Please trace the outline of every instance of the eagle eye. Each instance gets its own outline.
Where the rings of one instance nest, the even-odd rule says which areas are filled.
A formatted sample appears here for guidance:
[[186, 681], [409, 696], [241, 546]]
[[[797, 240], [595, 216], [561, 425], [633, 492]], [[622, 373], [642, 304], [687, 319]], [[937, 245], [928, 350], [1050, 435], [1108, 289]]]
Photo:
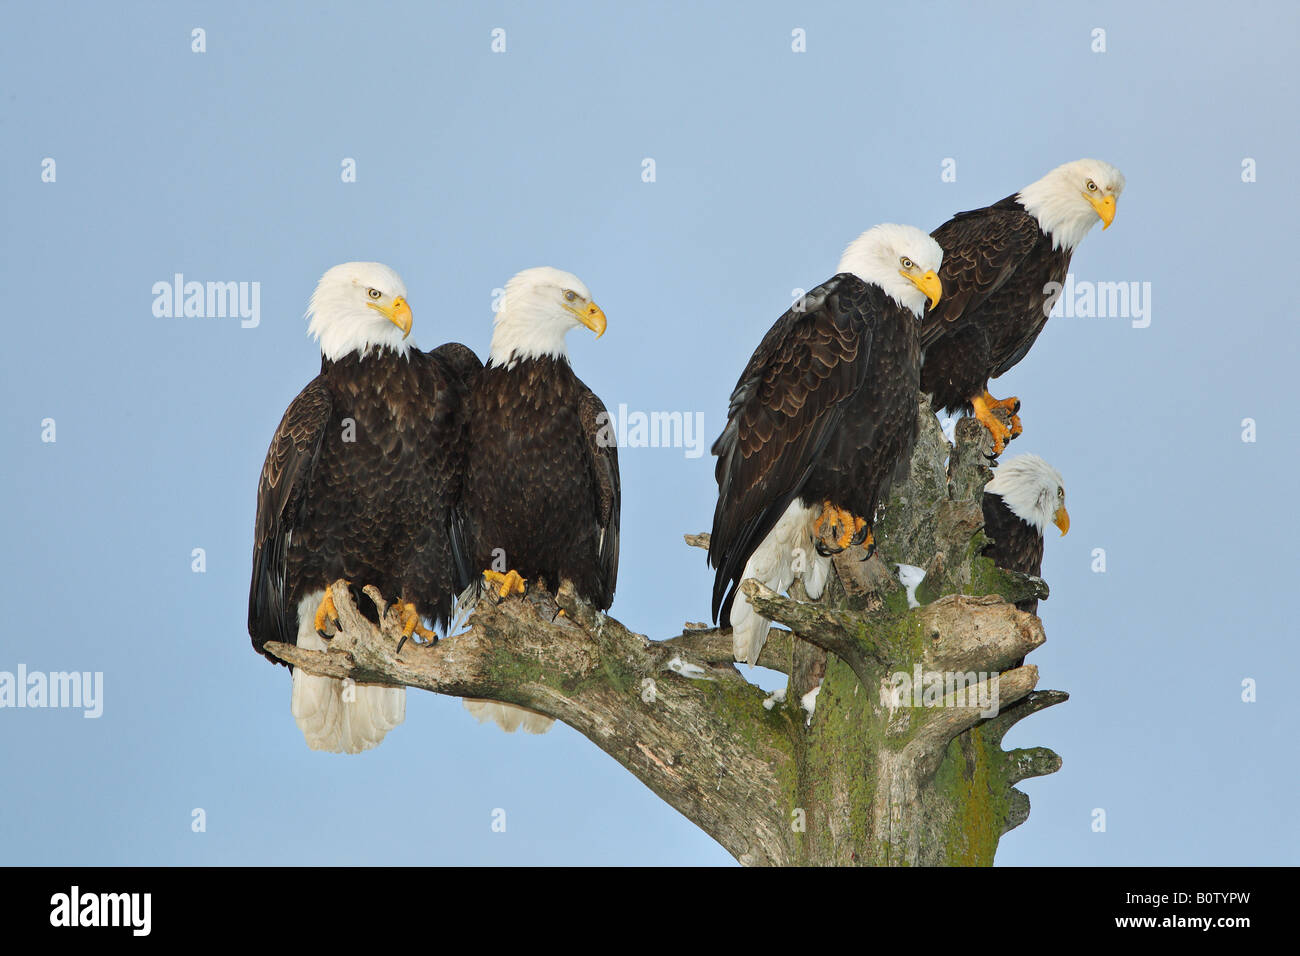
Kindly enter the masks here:
[[367, 294], [371, 300], [377, 300], [381, 298], [382, 294], [379, 290], [372, 288], [367, 288]]
[[1094, 192], [1098, 189], [1097, 185], [1094, 180], [1089, 179], [1087, 182], [1087, 189]]
[[564, 297], [566, 301], [570, 302], [574, 302], [576, 300], [577, 296], [575, 292], [571, 290], [566, 290], [564, 293]]
[[900, 260], [901, 264], [905, 270], [910, 270], [913, 268], [914, 264], [910, 258], [903, 256]]

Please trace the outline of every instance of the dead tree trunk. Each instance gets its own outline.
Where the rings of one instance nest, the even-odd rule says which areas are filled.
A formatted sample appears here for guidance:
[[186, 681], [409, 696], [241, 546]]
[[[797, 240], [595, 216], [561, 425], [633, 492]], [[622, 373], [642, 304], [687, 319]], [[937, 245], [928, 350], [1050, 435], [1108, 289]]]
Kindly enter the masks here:
[[[742, 584], [758, 610], [791, 631], [773, 630], [758, 663], [792, 677], [783, 701], [748, 682], [732, 662], [730, 632], [693, 628], [667, 640], [652, 641], [577, 600], [570, 591], [479, 602], [467, 631], [430, 646], [397, 643], [397, 623], [371, 589], [384, 623], [377, 629], [358, 611], [342, 581], [332, 586], [342, 628], [325, 653], [268, 643], [273, 654], [314, 674], [519, 704], [564, 721], [596, 744], [745, 864], [851, 864], [896, 865], [990, 864], [1001, 835], [1027, 819], [1030, 801], [1013, 784], [1060, 768], [1060, 758], [1044, 747], [1004, 752], [1000, 740], [1013, 723], [1068, 696], [1058, 691], [1036, 692], [1037, 670], [1033, 665], [1004, 670], [1044, 641], [1040, 620], [1015, 608], [1015, 601], [1048, 594], [1044, 582], [998, 569], [979, 554], [983, 541], [980, 496], [990, 473], [983, 463], [990, 444], [985, 430], [969, 419], [958, 424], [956, 448], [946, 442], [926, 402], [918, 403], [921, 432], [909, 479], [896, 487], [876, 533], [878, 553], [865, 563], [859, 548], [836, 557], [838, 578], [816, 604], [776, 595], [752, 580]], [[913, 608], [895, 573], [897, 562], [925, 569]], [[811, 715], [799, 702], [817, 687]], [[687, 542], [704, 545], [708, 536], [692, 535]]]

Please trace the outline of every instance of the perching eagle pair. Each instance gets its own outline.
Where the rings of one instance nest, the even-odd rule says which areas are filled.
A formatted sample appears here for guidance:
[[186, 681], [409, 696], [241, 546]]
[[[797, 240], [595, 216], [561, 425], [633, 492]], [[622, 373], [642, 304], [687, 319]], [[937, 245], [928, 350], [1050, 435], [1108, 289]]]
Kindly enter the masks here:
[[[606, 319], [578, 277], [551, 268], [526, 269], [507, 283], [486, 368], [469, 348], [454, 342], [425, 353], [408, 342], [413, 320], [403, 283], [393, 270], [379, 263], [354, 262], [327, 270], [311, 298], [309, 331], [321, 344], [321, 372], [290, 404], [271, 443], [259, 482], [248, 625], [254, 647], [261, 652], [269, 640], [322, 650], [337, 621], [328, 586], [343, 577], [356, 591], [373, 584], [402, 614], [405, 634], [437, 639], [423, 622], [447, 626], [456, 597], [485, 576], [507, 593], [533, 577], [555, 586], [568, 579], [582, 598], [605, 610], [611, 604], [617, 575], [620, 497], [616, 448], [597, 441], [601, 402], [575, 375], [568, 362], [564, 335], [581, 324], [602, 335]], [[292, 711], [311, 748], [355, 753], [373, 747], [404, 718], [405, 689], [358, 686], [346, 694], [342, 682], [293, 670]], [[513, 709], [484, 704], [477, 712], [519, 723]]]
[[[810, 292], [776, 322], [752, 356], [731, 395], [726, 426], [713, 447], [719, 492], [710, 539], [709, 562], [716, 569], [712, 607], [714, 619], [732, 628], [735, 659], [757, 663], [770, 623], [755, 613], [738, 587], [748, 577], [782, 593], [800, 576], [807, 596], [818, 599], [827, 582], [832, 554], [854, 544], [870, 544], [876, 512], [893, 481], [905, 473], [916, 438], [915, 402], [918, 390], [930, 396], [932, 408], [972, 412], [993, 435], [995, 455], [1019, 432], [1018, 399], [994, 400], [987, 383], [1020, 362], [1048, 320], [1053, 283], [1063, 283], [1074, 248], [1097, 221], [1110, 225], [1125, 179], [1115, 167], [1093, 159], [1063, 164], [1020, 192], [983, 209], [960, 213], [929, 235], [910, 226], [882, 225], [869, 230], [847, 247], [835, 276]], [[1012, 428], [1006, 428], [992, 413], [1002, 407], [1013, 413]]]

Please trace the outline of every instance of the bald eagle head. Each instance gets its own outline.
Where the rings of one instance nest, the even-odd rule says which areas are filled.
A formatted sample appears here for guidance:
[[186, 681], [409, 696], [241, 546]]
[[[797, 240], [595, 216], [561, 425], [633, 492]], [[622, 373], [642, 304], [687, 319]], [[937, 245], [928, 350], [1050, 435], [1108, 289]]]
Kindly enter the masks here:
[[1049, 521], [1057, 525], [1063, 537], [1069, 530], [1069, 516], [1065, 506], [1065, 495], [1061, 475], [1039, 456], [1024, 454], [1001, 461], [997, 467], [995, 476], [985, 487], [985, 492], [999, 495], [1012, 513], [1025, 522], [1035, 527], [1041, 535]]
[[878, 286], [901, 307], [908, 309], [919, 317], [928, 303], [937, 304], [942, 293], [942, 286], [937, 274], [944, 254], [940, 245], [926, 233], [912, 226], [893, 224], [880, 224], [868, 230], [850, 243], [843, 254], [837, 271], [852, 273], [864, 282]]
[[1018, 199], [1027, 211], [1037, 219], [1042, 230], [1052, 236], [1054, 247], [1072, 251], [1097, 221], [1101, 221], [1107, 229], [1114, 218], [1117, 201], [1124, 188], [1125, 178], [1117, 168], [1103, 161], [1092, 159], [1081, 159], [1061, 165], [1019, 192]]
[[363, 356], [373, 349], [388, 348], [404, 356], [409, 346], [407, 339], [412, 325], [412, 313], [406, 302], [406, 287], [396, 272], [385, 264], [374, 262], [349, 262], [332, 267], [321, 278], [311, 298], [307, 314], [309, 318], [309, 334], [317, 339], [324, 357], [334, 362], [353, 352]]
[[538, 267], [521, 271], [506, 283], [504, 298], [495, 319], [489, 359], [490, 364], [509, 368], [521, 360], [546, 356], [567, 358], [565, 337], [572, 328], [585, 325], [599, 336], [606, 330], [606, 318], [602, 310], [592, 301], [591, 294], [583, 282], [573, 274], [549, 267]]

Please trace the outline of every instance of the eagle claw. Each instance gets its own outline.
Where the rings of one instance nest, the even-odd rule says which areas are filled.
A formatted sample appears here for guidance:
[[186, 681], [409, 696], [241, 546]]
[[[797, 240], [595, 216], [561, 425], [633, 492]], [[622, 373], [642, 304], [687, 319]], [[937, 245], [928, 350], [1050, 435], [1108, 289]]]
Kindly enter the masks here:
[[484, 579], [492, 585], [497, 592], [500, 599], [504, 599], [515, 593], [522, 595], [526, 593], [526, 580], [516, 571], [512, 569], [503, 574], [492, 570], [484, 570], [483, 575]]
[[436, 632], [429, 630], [422, 625], [417, 605], [411, 601], [400, 600], [394, 606], [400, 618], [402, 626], [402, 632], [395, 653], [399, 653], [408, 639], [414, 638], [415, 642], [427, 645], [436, 644], [438, 639]]
[[340, 626], [340, 622], [331, 591], [327, 589], [323, 598], [314, 615], [314, 627], [318, 635], [324, 640], [330, 640], [334, 634], [327, 633], [326, 627], [331, 627], [336, 634]]
[[850, 544], [854, 546], [865, 546], [865, 555], [859, 560], [863, 562], [868, 560], [875, 554], [876, 548], [873, 530], [868, 525], [864, 523], [860, 529], [856, 532], [851, 540]]

